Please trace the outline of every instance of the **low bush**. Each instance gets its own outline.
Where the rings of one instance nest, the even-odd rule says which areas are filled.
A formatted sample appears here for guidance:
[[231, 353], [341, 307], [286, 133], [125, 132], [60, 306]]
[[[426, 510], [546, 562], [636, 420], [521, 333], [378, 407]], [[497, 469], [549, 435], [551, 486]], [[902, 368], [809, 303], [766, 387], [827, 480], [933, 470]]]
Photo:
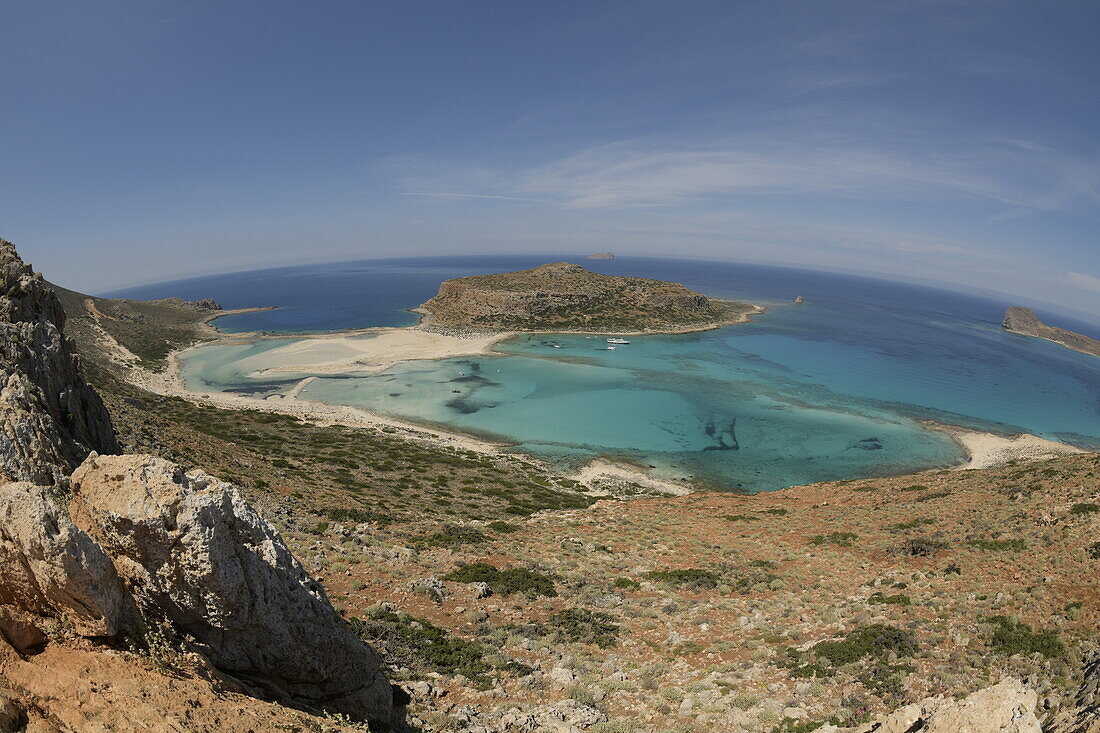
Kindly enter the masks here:
[[1100, 504], [1092, 503], [1076, 503], [1071, 507], [1070, 512], [1071, 515], [1082, 515], [1096, 513], [1100, 512]]
[[919, 536], [913, 538], [907, 539], [902, 546], [902, 552], [906, 555], [917, 557], [929, 557], [946, 548], [949, 545], [944, 541], [924, 536]]
[[616, 644], [620, 626], [614, 622], [614, 617], [606, 613], [584, 609], [565, 609], [553, 615], [550, 620], [550, 624], [562, 634], [568, 641], [590, 644], [595, 644], [602, 648], [610, 647]]
[[407, 666], [423, 668], [443, 674], [462, 674], [479, 686], [487, 686], [489, 673], [495, 671], [508, 671], [517, 675], [528, 674], [530, 669], [513, 661], [494, 666], [491, 662], [493, 650], [481, 643], [465, 640], [426, 620], [379, 608], [367, 618], [354, 618], [349, 621], [350, 628], [362, 639], [370, 644], [393, 666]]
[[1065, 647], [1054, 631], [1033, 631], [1030, 625], [1006, 616], [998, 615], [983, 620], [993, 627], [989, 642], [994, 651], [1007, 655], [1038, 653], [1046, 657], [1059, 657], [1065, 654]]
[[552, 576], [522, 568], [499, 569], [486, 563], [479, 562], [460, 566], [442, 577], [443, 580], [464, 583], [487, 583], [494, 592], [503, 595], [509, 595], [515, 593], [523, 593], [534, 596], [557, 597]]
[[810, 539], [810, 544], [817, 546], [828, 544], [832, 544], [846, 547], [851, 546], [854, 541], [858, 540], [858, 535], [851, 532], [841, 532], [837, 531], [824, 535], [816, 535]]
[[641, 585], [639, 582], [633, 579], [624, 577], [618, 577], [613, 582], [613, 587], [622, 590], [635, 590], [640, 589]]
[[645, 574], [646, 579], [683, 588], [696, 589], [712, 589], [717, 586], [720, 578], [716, 573], [700, 569], [675, 569], [669, 570], [650, 571]]
[[977, 549], [988, 551], [1010, 551], [1017, 552], [1026, 549], [1026, 541], [1022, 539], [1015, 539], [998, 540], [984, 539], [976, 539], [968, 540], [966, 544]]
[[423, 547], [451, 547], [463, 544], [474, 544], [484, 542], [488, 539], [486, 535], [476, 528], [457, 525], [445, 525], [441, 530], [433, 534], [414, 540], [412, 544]]
[[908, 606], [912, 603], [911, 598], [907, 595], [902, 594], [890, 595], [886, 595], [880, 592], [876, 592], [868, 598], [868, 603], [874, 605], [879, 605], [884, 604], [893, 605]]

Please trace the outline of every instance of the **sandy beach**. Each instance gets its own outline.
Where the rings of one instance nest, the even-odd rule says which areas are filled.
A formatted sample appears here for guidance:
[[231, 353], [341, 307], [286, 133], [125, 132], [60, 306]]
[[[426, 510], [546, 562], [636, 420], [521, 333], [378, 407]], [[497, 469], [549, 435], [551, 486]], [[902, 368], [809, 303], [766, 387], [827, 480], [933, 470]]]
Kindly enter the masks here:
[[344, 335], [304, 338], [266, 352], [265, 358], [279, 360], [279, 365], [249, 373], [249, 377], [261, 377], [272, 374], [309, 372], [319, 374], [346, 373], [368, 374], [383, 371], [397, 363], [412, 360], [432, 360], [463, 356], [484, 355], [496, 344], [512, 336], [511, 332], [462, 337], [412, 328], [390, 328]]
[[986, 432], [974, 431], [959, 427], [931, 422], [923, 422], [926, 429], [946, 433], [960, 445], [968, 456], [967, 461], [951, 468], [954, 470], [964, 470], [990, 468], [1006, 464], [1011, 461], [1034, 461], [1088, 452], [1071, 445], [1046, 439], [1030, 434], [1021, 434], [1006, 436]]

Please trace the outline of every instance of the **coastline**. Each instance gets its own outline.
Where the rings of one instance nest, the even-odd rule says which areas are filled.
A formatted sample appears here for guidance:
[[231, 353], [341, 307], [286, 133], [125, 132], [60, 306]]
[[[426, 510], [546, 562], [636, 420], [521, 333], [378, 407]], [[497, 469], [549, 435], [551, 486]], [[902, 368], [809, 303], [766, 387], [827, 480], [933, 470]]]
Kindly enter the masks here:
[[[424, 425], [357, 407], [332, 405], [300, 398], [300, 390], [317, 377], [306, 377], [287, 395], [273, 395], [263, 398], [217, 392], [200, 392], [189, 389], [183, 381], [179, 357], [187, 351], [221, 342], [231, 343], [237, 340], [221, 332], [215, 332], [220, 337], [171, 352], [166, 359], [168, 366], [163, 372], [152, 372], [137, 365], [136, 360], [122, 363], [127, 367], [130, 381], [137, 386], [159, 395], [182, 398], [200, 404], [211, 405], [226, 409], [281, 413], [319, 425], [341, 425], [400, 433], [407, 438], [462, 451], [471, 451], [488, 456], [498, 456], [505, 452], [509, 444], [439, 427]], [[604, 458], [595, 458], [576, 472], [565, 476], [586, 485], [593, 495], [613, 495], [607, 484], [636, 484], [662, 494], [679, 496], [692, 493], [693, 487], [655, 477], [631, 464], [615, 462]], [[369, 331], [409, 331], [416, 327], [373, 329]], [[525, 459], [537, 464], [546, 464], [535, 456], [524, 455]], [[508, 338], [513, 334], [498, 334], [493, 343]], [[329, 335], [338, 338], [347, 338], [345, 333]], [[493, 344], [483, 344], [485, 354]]]
[[[459, 450], [467, 450], [490, 456], [502, 454], [510, 445], [466, 433], [405, 420], [358, 407], [332, 405], [301, 398], [301, 391], [317, 377], [306, 377], [287, 394], [257, 397], [219, 392], [191, 391], [183, 381], [180, 357], [189, 350], [217, 344], [245, 343], [274, 339], [294, 341], [293, 352], [306, 358], [314, 350], [335, 345], [355, 352], [344, 358], [285, 365], [257, 371], [256, 376], [272, 373], [304, 371], [325, 373], [378, 373], [398, 363], [413, 360], [430, 360], [491, 354], [496, 344], [520, 334], [589, 333], [554, 331], [464, 332], [451, 329], [431, 329], [424, 321], [414, 326], [365, 328], [337, 332], [307, 334], [225, 333], [210, 325], [220, 316], [266, 310], [270, 308], [252, 308], [212, 314], [203, 321], [206, 339], [168, 354], [166, 370], [156, 373], [143, 368], [121, 351], [116, 352], [128, 370], [132, 383], [154, 393], [230, 409], [282, 413], [318, 424], [337, 424], [403, 433], [405, 437]], [[949, 470], [961, 470], [995, 467], [1016, 460], [1029, 461], [1089, 452], [1077, 447], [1027, 434], [1006, 436], [923, 420], [923, 428], [947, 434], [960, 447], [967, 458]], [[667, 495], [686, 495], [701, 487], [658, 478], [636, 465], [599, 456], [568, 477], [597, 493], [610, 494], [608, 484], [636, 484]], [[734, 324], [717, 324], [673, 332], [638, 332], [624, 335], [650, 335], [708, 330]], [[738, 323], [745, 322], [767, 309], [757, 306]], [[358, 337], [370, 335], [375, 338], [352, 341]], [[527, 456], [528, 460], [543, 464], [537, 457]]]

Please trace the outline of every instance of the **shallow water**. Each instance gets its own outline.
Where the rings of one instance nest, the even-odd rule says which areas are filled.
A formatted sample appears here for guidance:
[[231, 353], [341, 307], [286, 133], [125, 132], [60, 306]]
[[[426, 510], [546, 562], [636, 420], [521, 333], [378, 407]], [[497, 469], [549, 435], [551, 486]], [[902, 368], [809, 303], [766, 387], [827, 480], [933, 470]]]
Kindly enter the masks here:
[[[753, 323], [689, 335], [630, 337], [632, 343], [609, 352], [602, 339], [574, 335], [517, 337], [498, 346], [501, 356], [406, 362], [375, 376], [322, 375], [302, 390], [303, 397], [336, 404], [348, 404], [510, 441], [520, 449], [567, 465], [599, 455], [634, 461], [670, 478], [689, 477], [719, 486], [757, 491], [813, 481], [891, 474], [952, 465], [962, 459], [959, 449], [947, 436], [922, 429], [917, 419], [934, 419], [977, 429], [1032, 433], [1093, 448], [1100, 447], [1100, 360], [1046, 342], [1003, 332], [998, 323], [1003, 304], [959, 294], [880, 281], [782, 269], [695, 262], [618, 260], [593, 266], [608, 271], [675, 279], [714, 296], [747, 298], [772, 308]], [[274, 393], [287, 391], [308, 374], [256, 376], [255, 371], [293, 362], [287, 342], [275, 340], [251, 345], [219, 345], [191, 351], [183, 366], [191, 388]], [[405, 262], [400, 269], [408, 284], [432, 278], [432, 291], [413, 302], [372, 301], [365, 311], [396, 313], [429, 297], [441, 278], [470, 272], [514, 269], [527, 263], [469, 258], [444, 266], [428, 259], [423, 272]], [[370, 292], [380, 267], [362, 268], [361, 292]], [[309, 290], [325, 280], [314, 273], [300, 283]], [[294, 320], [325, 322], [307, 309]], [[809, 302], [795, 306], [788, 301], [799, 293]], [[379, 325], [361, 320], [355, 326]]]

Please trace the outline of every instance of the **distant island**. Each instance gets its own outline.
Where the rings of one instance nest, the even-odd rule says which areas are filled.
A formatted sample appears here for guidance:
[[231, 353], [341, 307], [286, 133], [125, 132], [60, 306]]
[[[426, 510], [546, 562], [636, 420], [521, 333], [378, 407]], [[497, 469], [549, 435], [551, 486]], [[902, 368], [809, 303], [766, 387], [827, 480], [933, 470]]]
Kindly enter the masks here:
[[592, 254], [586, 257], [586, 259], [593, 260], [615, 260], [615, 255], [611, 252], [601, 252]]
[[457, 278], [442, 282], [437, 295], [416, 310], [426, 316], [423, 326], [486, 331], [558, 331], [614, 333], [642, 332], [671, 333], [704, 330], [746, 321], [752, 314], [763, 312], [762, 308], [746, 303], [713, 299], [689, 289], [680, 284], [639, 277], [613, 276], [591, 272], [575, 264], [561, 261], [518, 272]]
[[1019, 334], [1048, 340], [1073, 350], [1095, 356], [1100, 356], [1100, 341], [1062, 328], [1048, 326], [1039, 319], [1032, 309], [1015, 306], [1011, 306], [1005, 312], [1002, 323], [1005, 329]]

